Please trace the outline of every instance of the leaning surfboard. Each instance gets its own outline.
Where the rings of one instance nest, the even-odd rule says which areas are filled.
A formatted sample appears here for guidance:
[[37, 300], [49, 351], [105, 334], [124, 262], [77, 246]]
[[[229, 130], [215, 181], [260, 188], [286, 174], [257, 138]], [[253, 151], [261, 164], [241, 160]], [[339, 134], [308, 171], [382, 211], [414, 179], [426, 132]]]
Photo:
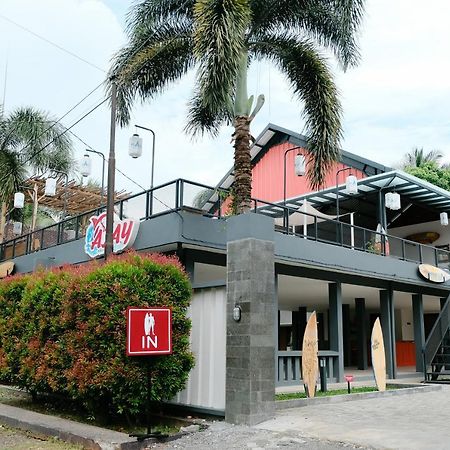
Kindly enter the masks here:
[[318, 376], [318, 336], [316, 312], [314, 311], [311, 315], [306, 326], [303, 339], [302, 354], [302, 377], [308, 397], [314, 397], [316, 388], [316, 384]]
[[371, 351], [372, 365], [376, 384], [379, 391], [386, 391], [386, 367], [385, 350], [383, 337], [382, 330], [379, 318], [377, 318], [375, 322], [372, 330], [371, 339]]

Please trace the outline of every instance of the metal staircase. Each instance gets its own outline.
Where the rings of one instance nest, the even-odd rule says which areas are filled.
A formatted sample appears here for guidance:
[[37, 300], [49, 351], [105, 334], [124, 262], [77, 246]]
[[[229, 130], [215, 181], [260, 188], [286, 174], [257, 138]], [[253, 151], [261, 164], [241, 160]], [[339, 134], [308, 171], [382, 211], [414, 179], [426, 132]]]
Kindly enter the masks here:
[[426, 382], [437, 383], [450, 383], [450, 295], [449, 295], [427, 339], [423, 349], [424, 367], [424, 376]]

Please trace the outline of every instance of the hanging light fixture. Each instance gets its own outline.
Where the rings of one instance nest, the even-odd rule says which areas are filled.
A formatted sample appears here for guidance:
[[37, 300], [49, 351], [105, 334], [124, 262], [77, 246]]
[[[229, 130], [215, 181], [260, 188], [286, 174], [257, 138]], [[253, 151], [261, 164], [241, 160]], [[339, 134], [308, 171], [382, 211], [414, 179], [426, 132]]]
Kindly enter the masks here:
[[143, 141], [141, 137], [136, 133], [130, 137], [129, 144], [129, 148], [128, 152], [131, 157], [134, 158], [139, 158], [142, 154], [142, 145]]
[[44, 194], [47, 196], [55, 196], [56, 194], [56, 188], [57, 182], [56, 178], [47, 178], [45, 184], [45, 189]]
[[16, 236], [18, 236], [22, 234], [22, 223], [20, 222], [13, 222], [13, 234]]
[[401, 207], [401, 201], [400, 194], [399, 194], [395, 192], [389, 192], [385, 194], [385, 204], [386, 208], [393, 210], [399, 210]]
[[91, 173], [91, 166], [92, 168], [91, 161], [89, 155], [85, 154], [82, 160], [81, 161], [80, 167], [80, 171], [83, 177], [88, 177]]
[[350, 195], [354, 195], [358, 194], [358, 181], [355, 175], [349, 175], [346, 179], [346, 193]]
[[20, 192], [16, 192], [14, 195], [14, 208], [21, 209], [24, 207], [25, 200], [25, 196], [24, 194]]
[[304, 155], [300, 154], [297, 154], [295, 157], [295, 174], [298, 176], [304, 176], [305, 174], [306, 167], [306, 163]]
[[447, 212], [443, 212], [441, 213], [440, 214], [440, 222], [442, 226], [448, 226], [449, 222], [448, 220], [448, 216]]

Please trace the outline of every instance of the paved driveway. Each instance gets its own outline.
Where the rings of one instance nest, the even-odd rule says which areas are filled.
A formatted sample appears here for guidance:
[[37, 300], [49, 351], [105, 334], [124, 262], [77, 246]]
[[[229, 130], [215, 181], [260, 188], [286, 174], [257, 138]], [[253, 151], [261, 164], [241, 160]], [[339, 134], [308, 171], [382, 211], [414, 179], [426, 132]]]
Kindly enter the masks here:
[[327, 439], [345, 442], [382, 449], [409, 450], [450, 450], [450, 386], [442, 386], [442, 390], [431, 392], [371, 399], [335, 404], [328, 404], [291, 409], [278, 412], [276, 418], [258, 425], [262, 429], [284, 432], [297, 431], [306, 436], [322, 439]]

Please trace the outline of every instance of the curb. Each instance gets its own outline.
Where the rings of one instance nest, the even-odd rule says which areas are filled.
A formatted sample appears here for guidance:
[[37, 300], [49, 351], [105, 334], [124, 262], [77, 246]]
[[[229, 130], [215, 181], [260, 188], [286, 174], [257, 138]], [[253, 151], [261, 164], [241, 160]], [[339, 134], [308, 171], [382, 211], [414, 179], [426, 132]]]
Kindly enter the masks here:
[[111, 430], [39, 413], [3, 404], [0, 404], [0, 423], [4, 424], [8, 426], [50, 437], [55, 437], [66, 442], [80, 445], [89, 450], [140, 450], [147, 447], [152, 443], [156, 442], [156, 439], [149, 439], [141, 441], [132, 440], [127, 434], [118, 432]]
[[393, 390], [389, 390], [382, 392], [377, 391], [364, 393], [356, 393], [348, 395], [340, 395], [325, 397], [306, 398], [286, 400], [279, 400], [275, 402], [275, 407], [277, 411], [279, 410], [325, 404], [336, 403], [340, 403], [361, 400], [402, 395], [408, 395], [420, 393], [426, 393], [440, 390], [443, 388], [439, 385], [418, 385], [396, 384], [389, 384], [389, 386], [401, 386], [401, 388]]

